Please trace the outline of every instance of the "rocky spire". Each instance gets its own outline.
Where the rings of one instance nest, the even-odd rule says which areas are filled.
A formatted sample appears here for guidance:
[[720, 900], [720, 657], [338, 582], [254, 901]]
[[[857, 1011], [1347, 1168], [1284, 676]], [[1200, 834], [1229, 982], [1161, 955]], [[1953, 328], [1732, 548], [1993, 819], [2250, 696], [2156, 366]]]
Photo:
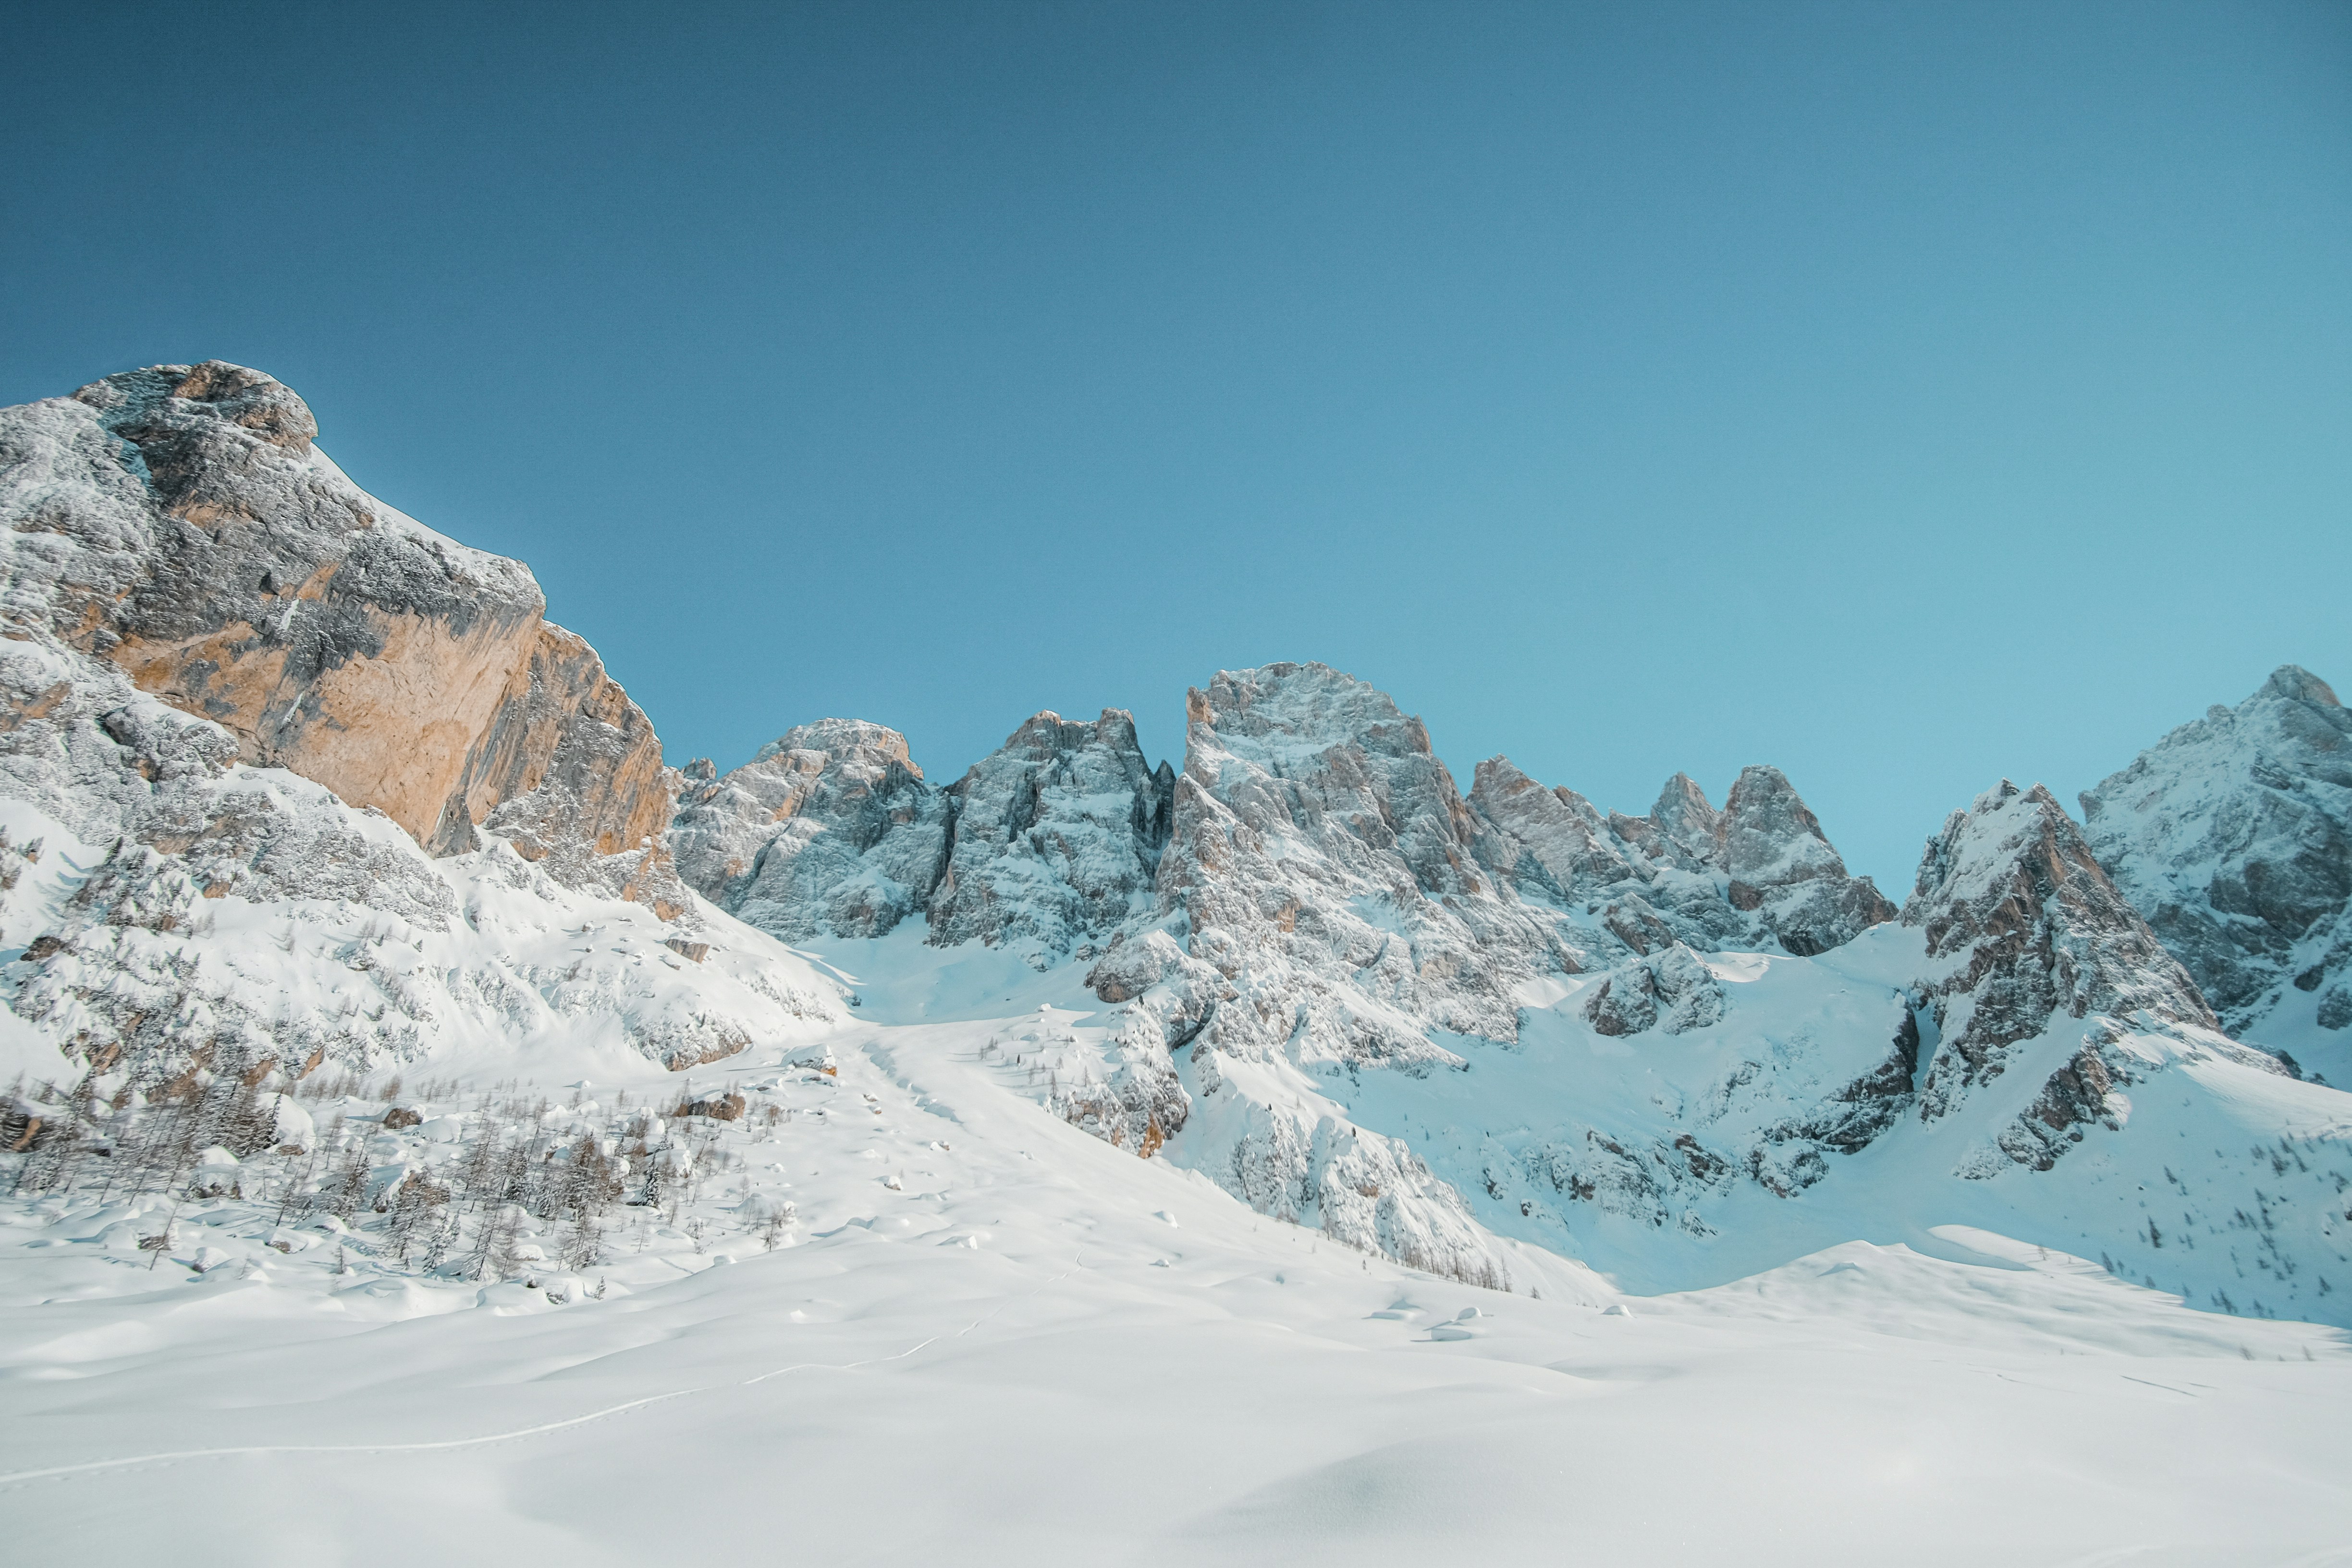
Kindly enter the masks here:
[[740, 769], [691, 789], [682, 801], [668, 837], [681, 875], [689, 885], [748, 922], [790, 941], [883, 935], [909, 915], [925, 910], [945, 868], [952, 804], [925, 781], [899, 732], [863, 721], [830, 719], [790, 730]]
[[2201, 719], [2175, 730], [2125, 769], [2081, 795], [2090, 848], [2169, 951], [2184, 963], [2231, 1029], [2263, 1041], [2352, 1027], [2352, 717], [2325, 681], [2290, 664], [2234, 709], [2215, 706]]
[[1175, 774], [1165, 763], [1156, 774], [1142, 757], [1130, 713], [1107, 709], [1093, 723], [1065, 720], [1050, 710], [1034, 715], [954, 786], [953, 842], [944, 875], [929, 904], [932, 941], [943, 946], [976, 938], [992, 946], [1013, 944], [1042, 963], [1108, 933], [1152, 907], [1154, 879], [1169, 833]]
[[1722, 871], [1725, 863], [1723, 816], [1710, 805], [1702, 789], [1686, 773], [1677, 773], [1668, 781], [1647, 817], [1628, 817], [1612, 812], [1609, 819], [1612, 829], [1646, 860], [1680, 869], [1697, 872]]
[[1789, 780], [1776, 768], [1751, 765], [1740, 773], [1715, 826], [1724, 854], [1723, 868], [1729, 879], [1726, 895], [1735, 909], [1754, 911], [1789, 952], [1809, 957], [1842, 944], [1870, 926], [1895, 917], [1896, 910], [1867, 877], [1853, 878]]
[[[1928, 966], [1916, 989], [1931, 1005], [1940, 1039], [1921, 1089], [1922, 1114], [1932, 1121], [2015, 1066], [2048, 1075], [2043, 1095], [2000, 1142], [2012, 1158], [2046, 1168], [2070, 1130], [2105, 1112], [2105, 1097], [2126, 1067], [2105, 1047], [2126, 1028], [2183, 1026], [2216, 1031], [2218, 1023], [2195, 984], [2098, 866], [2081, 833], [2045, 788], [2021, 791], [2007, 780], [1949, 819], [1928, 844], [1902, 922], [1924, 931]], [[2044, 1039], [2055, 1023], [2105, 1016], [2110, 1025]]]
[[1566, 788], [1546, 791], [1501, 757], [1480, 765], [1469, 805], [1489, 830], [1476, 841], [1480, 860], [1528, 896], [1551, 902], [1571, 915], [1596, 918], [1603, 936], [1643, 957], [1675, 941], [1704, 950], [1778, 942], [1788, 952], [1807, 957], [1838, 945], [1896, 912], [1867, 878], [1853, 879], [1785, 775], [1769, 766], [1745, 769], [1722, 812], [1716, 811], [1686, 773], [1674, 775], [1648, 817], [1603, 816], [1583, 797]]
[[1510, 1040], [1517, 1028], [1512, 986], [1522, 977], [1560, 963], [1546, 923], [1492, 887], [1474, 848], [1483, 827], [1431, 749], [1426, 730], [1373, 687], [1320, 664], [1282, 664], [1221, 674], [1188, 697], [1187, 763], [1176, 784], [1172, 837], [1160, 870], [1160, 909], [1186, 917], [1190, 953], [1241, 984], [1250, 1005], [1220, 1009], [1205, 1037], [1220, 1048], [1252, 1057], [1288, 1051], [1301, 1059], [1435, 1061], [1447, 1056], [1425, 1037], [1431, 1027]]
[[1498, 875], [1526, 887], [1538, 887], [1563, 903], [1583, 899], [1624, 883], [1647, 880], [1648, 863], [1630, 859], [1606, 817], [1583, 796], [1566, 787], [1545, 788], [1500, 755], [1477, 764], [1468, 805], [1497, 831], [1482, 836], [1477, 846], [1480, 859]]

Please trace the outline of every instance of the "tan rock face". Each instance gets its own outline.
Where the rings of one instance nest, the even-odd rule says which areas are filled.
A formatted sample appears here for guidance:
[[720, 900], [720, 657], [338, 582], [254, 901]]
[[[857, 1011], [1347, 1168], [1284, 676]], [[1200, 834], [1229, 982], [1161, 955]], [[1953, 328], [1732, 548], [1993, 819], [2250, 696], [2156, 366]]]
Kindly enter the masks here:
[[[675, 776], [662, 765], [660, 744], [646, 716], [607, 675], [600, 658], [584, 640], [557, 626], [541, 624], [528, 659], [517, 668], [465, 763], [462, 784], [463, 825], [449, 812], [443, 835], [471, 838], [465, 827], [498, 816], [498, 829], [513, 837], [521, 851], [534, 859], [560, 841], [576, 842], [603, 857], [638, 849], [667, 829], [677, 793]], [[467, 847], [464, 842], [436, 842], [427, 846], [446, 853]]]
[[[475, 826], [493, 817], [530, 858], [557, 857], [557, 873], [627, 882], [657, 907], [679, 908], [684, 892], [654, 841], [665, 831], [676, 789], [649, 723], [581, 638], [542, 621], [543, 595], [525, 566], [446, 541], [357, 489], [314, 446], [316, 421], [297, 395], [260, 372], [212, 361], [112, 375], [65, 398], [0, 411], [0, 515], [17, 537], [5, 610], [120, 667], [138, 687], [229, 731], [247, 763], [284, 767], [389, 816], [436, 855], [475, 847]], [[625, 854], [626, 868], [590, 868], [588, 860]]]
[[159, 643], [131, 634], [103, 652], [140, 686], [184, 710], [215, 720], [238, 737], [242, 761], [287, 768], [326, 785], [348, 801], [381, 808], [422, 842], [428, 842], [467, 767], [469, 752], [501, 710], [509, 688], [529, 672], [536, 616], [485, 617], [465, 626], [440, 616], [394, 612], [363, 603], [350, 607], [368, 633], [373, 653], [307, 673], [242, 620], [215, 634]]

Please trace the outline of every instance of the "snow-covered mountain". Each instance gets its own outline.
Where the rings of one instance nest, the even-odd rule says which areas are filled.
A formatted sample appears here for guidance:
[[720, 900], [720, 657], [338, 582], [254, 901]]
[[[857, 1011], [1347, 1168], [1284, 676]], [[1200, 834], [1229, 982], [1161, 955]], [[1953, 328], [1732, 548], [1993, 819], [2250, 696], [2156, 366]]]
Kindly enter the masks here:
[[[1678, 773], [1646, 816], [1615, 814], [1493, 757], [1463, 795], [1418, 720], [1357, 679], [1313, 662], [1224, 672], [1189, 695], [1183, 772], [1147, 762], [1129, 715], [1034, 716], [951, 786], [927, 782], [898, 732], [847, 719], [803, 723], [730, 773], [664, 771], [652, 726], [570, 632], [546, 625], [530, 571], [443, 539], [352, 486], [317, 448], [311, 411], [268, 376], [220, 363], [137, 371], [0, 416], [9, 571], [0, 774], [14, 844], [43, 847], [5, 892], [20, 1056], [54, 1052], [89, 1102], [199, 1075], [428, 1068], [521, 1048], [707, 1068], [763, 1041], [814, 1040], [876, 997], [870, 944], [999, 954], [1085, 1003], [1034, 1101], [1114, 1146], [1202, 1173], [1253, 1209], [1440, 1273], [1498, 1278], [1508, 1236], [1659, 1284], [1732, 1279], [1807, 1240], [1897, 1231], [1949, 1210], [2154, 1275], [2159, 1222], [2108, 1213], [2083, 1184], [2148, 1175], [2196, 1205], [2264, 1215], [2272, 1140], [2325, 1133], [2339, 1098], [2224, 1028], [2332, 1027], [2348, 883], [2343, 707], [2300, 669], [2168, 738], [2086, 798], [2088, 837], [2040, 787], [2001, 786], [1944, 823], [1903, 913], [1844, 862], [1780, 770], [1745, 768], [1719, 808]], [[2343, 1261], [2332, 1216], [2263, 1247], [2263, 1291], [2200, 1260], [2173, 1282], [2193, 1298], [2313, 1312]], [[2183, 1163], [2141, 1130], [2146, 1083], [2231, 1131], [2216, 1154]]]
[[[1136, 1411], [1228, 1422], [1234, 1399], [1343, 1408], [1373, 1435], [1430, 1391], [1462, 1435], [1497, 1430], [1490, 1401], [1525, 1373], [1629, 1390], [1714, 1366], [1719, 1335], [1792, 1378], [1766, 1405], [1776, 1423], [1826, 1352], [1792, 1321], [1845, 1324], [1835, 1378], [1955, 1399], [1943, 1367], [1974, 1355], [1970, 1378], [2048, 1357], [2339, 1355], [2341, 1338], [2264, 1318], [2352, 1323], [2349, 721], [2326, 686], [2296, 668], [2234, 710], [2215, 709], [2085, 796], [2086, 828], [2041, 788], [2002, 783], [1930, 838], [1901, 910], [1853, 875], [1789, 780], [1769, 765], [1740, 773], [1719, 807], [1677, 773], [1644, 816], [1607, 811], [1496, 757], [1465, 796], [1417, 717], [1317, 663], [1220, 672], [1188, 696], [1181, 770], [1146, 759], [1129, 716], [1035, 714], [951, 784], [929, 781], [881, 725], [780, 714], [797, 726], [725, 774], [664, 765], [652, 725], [581, 640], [545, 620], [527, 568], [467, 549], [362, 492], [317, 448], [315, 422], [290, 390], [220, 363], [110, 375], [70, 396], [0, 411], [0, 1370], [66, 1435], [0, 1469], [0, 1489], [273, 1453], [297, 1467], [336, 1446], [288, 1441], [269, 1413], [357, 1387], [334, 1336], [415, 1321], [364, 1398], [374, 1417], [417, 1435], [383, 1451], [490, 1464], [488, 1448], [646, 1414], [696, 1474], [734, 1474], [753, 1386], [813, 1368], [836, 1375], [968, 1346], [989, 1368], [973, 1385], [1044, 1393], [1074, 1344], [1097, 1403], [1009, 1408], [931, 1387], [902, 1435], [944, 1420], [967, 1457], [1010, 1421], [1108, 1451]], [[1192, 1504], [1122, 1497], [1199, 1546], [1280, 1539], [1250, 1486], [1324, 1517], [1291, 1452], [1322, 1452], [1334, 1429], [1277, 1422]], [[402, 1404], [411, 1384], [500, 1390], [457, 1439]], [[1650, 1395], [1636, 1445], [1653, 1468], [1683, 1462], [1693, 1420]], [[2248, 1416], [2242, 1440], [2275, 1470], [2326, 1450]], [[2072, 1459], [2113, 1426], [2004, 1415]], [[1882, 1429], [1876, 1405], [1848, 1399], [1808, 1443]], [[994, 1337], [1085, 1329], [1031, 1364]], [[136, 1370], [135, 1401], [112, 1405], [86, 1363]], [[571, 1557], [644, 1560], [596, 1534], [563, 1535]], [[1179, 1384], [1129, 1387], [1133, 1369], [1190, 1355]], [[2255, 1529], [2320, 1516], [2307, 1486]], [[567, 1402], [573, 1368], [595, 1366], [593, 1399]], [[878, 1528], [828, 1524], [835, 1556]]]
[[[2242, 1028], [2307, 996], [2308, 1034], [2330, 1023], [2347, 882], [2342, 708], [2301, 670], [2175, 734], [2088, 797], [2089, 840], [2043, 791], [2000, 786], [1945, 824], [1902, 913], [1845, 864], [1785, 775], [1748, 767], [1718, 807], [1679, 773], [1645, 816], [1620, 815], [1491, 758], [1464, 796], [1418, 721], [1370, 685], [1317, 663], [1223, 672], [1190, 695], [1182, 772], [1146, 760], [1129, 715], [1034, 716], [950, 786], [925, 780], [897, 732], [851, 719], [803, 722], [736, 770], [664, 771], [651, 726], [579, 640], [546, 624], [529, 570], [448, 542], [354, 488], [320, 452], [300, 398], [259, 373], [218, 363], [135, 372], [0, 416], [9, 565], [1, 770], [13, 842], [44, 846], [6, 892], [22, 1053], [57, 1052], [91, 1100], [204, 1075], [415, 1069], [538, 1041], [584, 1064], [614, 1047], [680, 1070], [728, 1060], [760, 1042], [814, 1039], [878, 995], [874, 944], [999, 954], [1083, 1002], [1034, 1099], [1051, 1113], [1128, 1152], [1200, 1171], [1250, 1207], [1361, 1249], [1467, 1279], [1500, 1278], [1509, 1236], [1651, 1282], [1711, 1282], [1768, 1265], [1801, 1238], [1903, 1232], [1944, 1211], [2155, 1275], [2162, 1222], [2109, 1213], [2085, 1187], [2124, 1175], [2234, 1215], [2261, 1211], [2283, 1176], [2263, 1146], [2329, 1128], [2336, 1095], [2224, 1033], [2200, 981]], [[2263, 1242], [2253, 1285], [2224, 1243], [2171, 1280], [2195, 1300], [2314, 1312], [2345, 1265], [2330, 1215], [2294, 1238]], [[2179, 1088], [2189, 1120], [2231, 1127], [2213, 1156], [2176, 1162], [2132, 1110], [2149, 1082]]]
[[526, 567], [448, 542], [356, 489], [312, 443], [313, 418], [293, 393], [257, 372], [217, 363], [135, 372], [0, 415], [0, 550], [5, 550], [5, 641], [0, 641], [0, 817], [20, 855], [0, 876], [13, 1062], [39, 1078], [83, 1079], [83, 1096], [132, 1100], [190, 1072], [258, 1075], [413, 1069], [541, 1048], [590, 1064], [614, 1050], [682, 1066], [730, 1056], [756, 1037], [808, 1035], [839, 1015], [838, 986], [688, 892], [661, 842], [674, 788], [650, 725], [581, 640], [541, 620], [541, 595]]
[[2228, 1029], [2321, 1068], [2332, 1082], [2352, 1083], [2352, 719], [2326, 683], [2299, 667], [2286, 666], [2234, 709], [2215, 705], [2200, 719], [2182, 726], [2082, 797], [2087, 837], [2100, 862], [2197, 982]]

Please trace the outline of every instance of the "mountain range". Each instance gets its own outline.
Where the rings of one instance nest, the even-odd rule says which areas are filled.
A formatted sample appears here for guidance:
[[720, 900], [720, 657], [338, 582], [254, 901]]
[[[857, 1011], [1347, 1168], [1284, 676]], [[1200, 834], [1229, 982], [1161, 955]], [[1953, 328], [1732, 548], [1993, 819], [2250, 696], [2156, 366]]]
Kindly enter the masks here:
[[[1462, 790], [1418, 720], [1370, 684], [1316, 662], [1216, 672], [1188, 693], [1181, 766], [1144, 757], [1129, 714], [1033, 715], [952, 783], [925, 777], [902, 735], [864, 721], [802, 715], [741, 767], [666, 767], [653, 725], [582, 639], [552, 624], [529, 569], [450, 541], [361, 490], [323, 454], [303, 400], [262, 373], [215, 361], [128, 372], [0, 415], [0, 516], [7, 558], [0, 663], [0, 1000], [18, 1087], [5, 1131], [22, 1160], [107, 1143], [109, 1122], [230, 1081], [280, 1095], [317, 1075], [600, 1074], [617, 1060], [720, 1078], [770, 1047], [816, 1064], [841, 1031], [968, 1017], [1001, 986], [1045, 995], [1052, 1067], [1006, 1085], [1016, 1099], [1132, 1156], [1197, 1173], [1256, 1213], [1440, 1278], [1496, 1284], [1537, 1249], [1641, 1292], [1717, 1285], [1846, 1241], [1912, 1241], [1953, 1224], [2101, 1259], [2111, 1273], [2217, 1311], [2352, 1323], [2352, 1217], [2346, 1209], [2352, 1048], [2352, 719], [2320, 679], [2295, 667], [2159, 740], [2068, 809], [2046, 790], [1999, 779], [1934, 827], [1901, 903], [1848, 868], [1788, 776], [1751, 765], [1720, 798], [1676, 773], [1644, 816], [1622, 815], [1492, 757]], [[241, 1160], [305, 1144], [289, 1110], [224, 1150]], [[403, 1156], [368, 1178], [383, 1189], [424, 1167]]]

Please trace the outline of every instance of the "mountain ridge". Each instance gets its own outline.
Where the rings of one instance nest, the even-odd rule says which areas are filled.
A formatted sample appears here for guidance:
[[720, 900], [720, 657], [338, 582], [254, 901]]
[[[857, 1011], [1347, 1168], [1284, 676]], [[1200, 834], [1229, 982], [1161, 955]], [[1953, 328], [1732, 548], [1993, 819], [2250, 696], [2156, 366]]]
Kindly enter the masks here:
[[[1948, 1213], [2179, 1278], [2183, 1296], [2262, 1310], [2337, 1313], [2327, 1271], [2352, 1272], [2319, 1169], [2284, 1178], [2271, 1141], [2341, 1141], [2341, 1063], [2345, 869], [2343, 711], [2323, 682], [2290, 666], [2245, 703], [2179, 729], [2086, 798], [2083, 827], [2043, 788], [1999, 784], [1946, 820], [1901, 910], [1847, 865], [1785, 773], [1745, 767], [1718, 807], [1682, 773], [1635, 818], [1488, 758], [1463, 791], [1421, 721], [1369, 682], [1313, 661], [1222, 671], [1188, 693], [1182, 765], [1143, 756], [1129, 713], [1034, 714], [950, 784], [926, 777], [896, 731], [852, 719], [801, 723], [736, 770], [665, 768], [654, 728], [583, 641], [551, 623], [529, 569], [453, 543], [361, 491], [320, 452], [308, 406], [260, 373], [215, 362], [126, 373], [0, 416], [0, 509], [8, 573], [0, 656], [0, 789], [19, 843], [71, 840], [73, 864], [0, 876], [10, 1020], [78, 1079], [44, 1124], [93, 1129], [186, 1085], [485, 1059], [522, 1040], [548, 1062], [625, 1058], [692, 1072], [770, 1044], [816, 1054], [854, 1009], [897, 1003], [858, 974], [914, 971], [1035, 975], [1068, 1019], [1012, 1038], [1052, 1057], [1014, 1092], [1119, 1150], [1194, 1170], [1252, 1209], [1438, 1275], [1499, 1281], [1516, 1240], [1667, 1286]], [[2201, 1248], [2164, 1247], [2179, 1230], [2110, 1208], [2161, 1170]], [[2174, 1173], [2165, 1130], [2218, 1140], [2211, 1162]], [[2283, 1239], [2267, 1217], [2291, 1190], [2301, 1226]], [[2264, 1037], [2282, 1007], [2295, 1007], [2293, 1042]]]

